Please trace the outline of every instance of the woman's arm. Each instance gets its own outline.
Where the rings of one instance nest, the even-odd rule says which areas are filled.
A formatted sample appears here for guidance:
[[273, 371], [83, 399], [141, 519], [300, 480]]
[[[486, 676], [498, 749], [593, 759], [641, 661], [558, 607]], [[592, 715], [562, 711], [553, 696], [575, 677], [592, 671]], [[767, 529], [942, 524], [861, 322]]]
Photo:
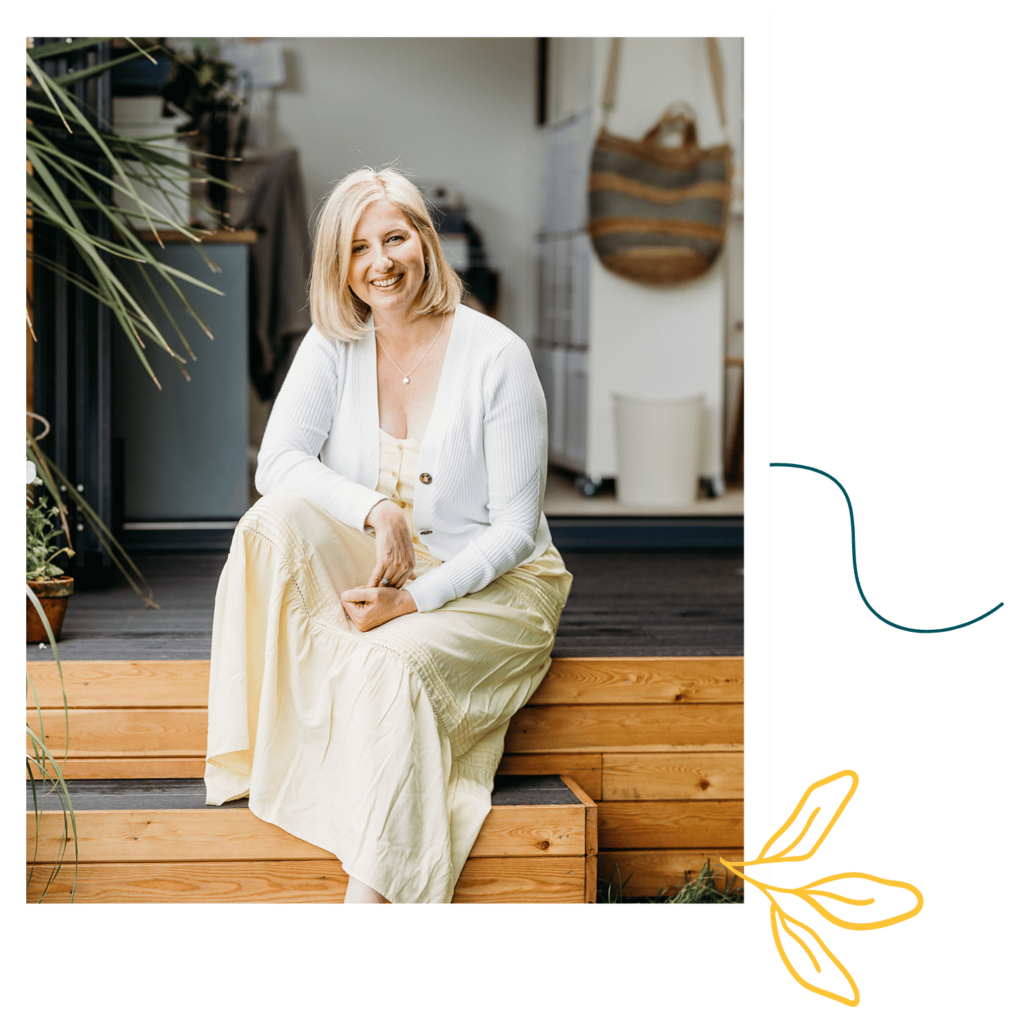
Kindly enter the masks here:
[[337, 406], [341, 379], [339, 375], [340, 347], [312, 327], [301, 343], [272, 410], [259, 451], [255, 482], [257, 489], [263, 496], [275, 491], [289, 491], [316, 503], [337, 519], [361, 530], [372, 508], [386, 497], [337, 473], [317, 459], [329, 432]]
[[529, 348], [520, 340], [510, 342], [495, 358], [484, 380], [484, 455], [487, 472], [489, 525], [483, 533], [449, 560], [406, 585], [420, 612], [436, 609], [449, 600], [481, 589], [493, 580], [527, 559], [534, 551], [546, 479], [547, 453], [546, 406]]

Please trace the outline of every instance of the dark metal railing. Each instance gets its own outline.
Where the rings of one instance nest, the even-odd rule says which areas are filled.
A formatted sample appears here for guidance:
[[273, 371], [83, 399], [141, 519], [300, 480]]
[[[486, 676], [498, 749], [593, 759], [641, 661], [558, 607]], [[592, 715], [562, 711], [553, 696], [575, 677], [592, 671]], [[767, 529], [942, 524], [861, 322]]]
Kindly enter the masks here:
[[[33, 369], [33, 410], [50, 421], [53, 430], [42, 446], [109, 528], [112, 520], [111, 420], [112, 400], [111, 320], [109, 310], [77, 286], [37, 263], [33, 267], [33, 325], [36, 335]], [[85, 587], [106, 583], [111, 574], [111, 561], [93, 532], [68, 502], [75, 558], [66, 569]], [[110, 71], [72, 84], [71, 90], [84, 112], [105, 128], [109, 128], [112, 114]], [[33, 248], [73, 274], [88, 276], [78, 252], [56, 229], [38, 221], [33, 222]], [[42, 70], [53, 77], [110, 60], [110, 43], [103, 42], [74, 53], [41, 61]], [[77, 209], [89, 229], [96, 235], [109, 239], [110, 226], [102, 212]], [[84, 196], [67, 180], [61, 186], [71, 202]], [[97, 171], [106, 172], [108, 167], [102, 160], [79, 156]], [[100, 199], [110, 202], [109, 187], [100, 186]], [[64, 41], [56, 38], [35, 38], [37, 44]]]

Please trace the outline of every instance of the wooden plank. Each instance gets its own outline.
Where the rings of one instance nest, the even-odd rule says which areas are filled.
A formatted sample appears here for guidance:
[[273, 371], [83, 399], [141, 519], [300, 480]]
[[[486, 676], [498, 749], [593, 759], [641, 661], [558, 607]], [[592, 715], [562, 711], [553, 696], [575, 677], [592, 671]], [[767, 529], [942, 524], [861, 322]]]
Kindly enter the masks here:
[[598, 849], [597, 824], [597, 807], [595, 803], [572, 778], [562, 776], [563, 780], [579, 801], [583, 803], [585, 815], [585, 854], [590, 855], [596, 854]]
[[585, 903], [596, 903], [598, 883], [598, 854], [587, 855], [585, 859], [585, 880], [586, 886], [584, 900]]
[[[169, 708], [151, 709], [130, 710], [110, 709], [78, 709], [69, 711], [70, 756], [81, 757], [102, 755], [111, 756], [205, 756], [207, 740], [207, 712], [205, 708], [183, 709]], [[43, 709], [44, 739], [49, 749], [59, 759], [65, 749], [65, 717], [63, 709]], [[31, 727], [38, 728], [36, 711], [27, 711], [26, 719]]]
[[[83, 758], [69, 757], [63, 769], [63, 775], [66, 780], [114, 779], [190, 778], [204, 777], [205, 771], [205, 760], [203, 756], [178, 757], [137, 757], [93, 757]], [[33, 775], [39, 780], [39, 772], [33, 768]]]
[[601, 798], [602, 758], [600, 753], [514, 754], [505, 753], [497, 770], [497, 775], [532, 775], [555, 774], [571, 777], [591, 799]]
[[[693, 880], [709, 859], [714, 882], [723, 890], [728, 872], [718, 864], [721, 858], [731, 862], [742, 861], [742, 850], [719, 850], [695, 849], [677, 850], [634, 850], [626, 851], [602, 850], [598, 857], [598, 877], [609, 882], [617, 889], [621, 880], [623, 896], [655, 897], [661, 888], [668, 892], [673, 892], [689, 872]], [[742, 893], [742, 880], [737, 883]]]
[[[110, 757], [96, 756], [80, 758], [70, 757], [62, 770], [66, 780], [97, 779], [180, 778], [204, 777], [205, 772], [205, 757], [192, 755], [180, 757], [150, 757], [146, 756]], [[573, 777], [588, 795], [595, 800], [601, 797], [601, 753], [565, 753], [561, 754], [505, 754], [497, 771], [498, 775], [529, 775], [562, 774]], [[38, 770], [32, 773], [39, 779]]]
[[[260, 234], [254, 229], [239, 229], [235, 230], [221, 229], [199, 235], [199, 240], [203, 246], [214, 244], [256, 244]], [[191, 241], [178, 231], [157, 229], [156, 233], [164, 244], [181, 244]], [[144, 242], [155, 242], [152, 231], [140, 232], [139, 236]]]
[[[688, 658], [657, 657], [653, 658], [556, 658], [530, 704], [593, 703], [743, 702], [743, 658], [728, 657]], [[64, 687], [70, 707], [179, 707], [206, 706], [208, 698], [209, 660], [148, 661], [63, 661]], [[60, 707], [64, 705], [55, 661], [30, 662], [27, 666], [43, 707]], [[33, 703], [27, 694], [27, 706]]]
[[584, 903], [595, 903], [597, 890], [598, 819], [597, 806], [593, 801], [572, 778], [563, 776], [563, 780], [584, 805], [585, 809], [586, 828], [585, 892]]
[[[249, 862], [102, 863], [79, 866], [74, 903], [200, 903], [221, 902], [280, 903], [308, 902], [339, 903], [343, 900], [348, 879], [337, 859]], [[583, 903], [585, 891], [584, 857], [542, 858], [469, 858], [457, 884], [453, 900], [457, 903]], [[65, 864], [47, 895], [44, 903], [68, 903], [73, 876], [71, 865]], [[38, 865], [27, 899], [36, 902], [49, 875], [45, 865]]]
[[[209, 809], [106, 810], [80, 810], [75, 813], [80, 863], [206, 860], [289, 860], [330, 858], [334, 855], [285, 832], [280, 827], [260, 820], [247, 809]], [[557, 806], [512, 806], [492, 808], [469, 855], [473, 857], [516, 857], [584, 855], [587, 845], [586, 807], [575, 805]], [[62, 812], [41, 812], [36, 853], [36, 819], [34, 813], [26, 814], [26, 860], [53, 861], [65, 829]]]
[[[186, 661], [62, 661], [63, 681], [69, 707], [80, 708], [124, 707], [206, 707], [208, 702], [209, 660]], [[28, 662], [27, 669], [43, 707], [63, 707], [63, 698], [56, 662]], [[27, 706], [33, 706], [32, 696], [27, 692]]]
[[685, 801], [625, 802], [603, 801], [598, 804], [598, 831], [601, 850], [672, 848], [743, 848], [743, 803], [739, 801]]
[[606, 755], [603, 760], [603, 799], [608, 800], [733, 799], [743, 799], [743, 754], [732, 752], [710, 752], [706, 753], [623, 753]]
[[[661, 744], [605, 745], [601, 747], [601, 754], [646, 753], [689, 753], [730, 752], [743, 753], [744, 743], [716, 743], [677, 744], [673, 745]], [[580, 753], [579, 749], [571, 747], [561, 748], [552, 747], [547, 750], [548, 754], [554, 755], [563, 754], [569, 756]], [[522, 749], [516, 752], [505, 752], [507, 756], [527, 756], [538, 755]]]
[[[69, 757], [63, 771], [65, 779], [161, 778], [202, 777], [205, 772], [204, 755], [187, 756], [113, 756]], [[594, 801], [602, 799], [601, 753], [582, 753], [569, 749], [560, 751], [554, 750], [544, 753], [506, 753], [498, 769], [498, 774], [564, 774], [572, 777]], [[718, 752], [742, 752], [743, 744], [716, 743], [698, 745], [605, 747], [605, 755], [613, 756], [646, 751], [676, 754]]]
[[545, 752], [561, 749], [604, 751], [607, 747], [645, 745], [701, 744], [723, 742], [740, 743], [743, 739], [743, 704], [622, 704], [555, 705], [527, 706], [513, 717], [506, 738], [506, 748], [511, 752]]
[[585, 858], [581, 856], [544, 858], [471, 858], [467, 862], [457, 884], [453, 899], [454, 903], [584, 903], [586, 886]]
[[531, 699], [530, 704], [599, 703], [743, 702], [743, 657], [659, 657], [627, 658], [561, 658], [553, 659], [549, 672]]
[[470, 857], [496, 857], [577, 856], [586, 853], [586, 809], [573, 805], [569, 806], [533, 806], [493, 807], [484, 822], [479, 835], [470, 852]]
[[[638, 747], [742, 743], [743, 734], [742, 704], [562, 705], [525, 706], [513, 719], [505, 741], [509, 753], [571, 751], [602, 751], [625, 747], [638, 752]], [[198, 756], [206, 754], [206, 708], [151, 708], [131, 710], [86, 708], [69, 711], [71, 756]], [[65, 717], [63, 709], [46, 708], [42, 712], [47, 745], [55, 753], [65, 750]], [[35, 710], [26, 711], [26, 721], [35, 726]]]

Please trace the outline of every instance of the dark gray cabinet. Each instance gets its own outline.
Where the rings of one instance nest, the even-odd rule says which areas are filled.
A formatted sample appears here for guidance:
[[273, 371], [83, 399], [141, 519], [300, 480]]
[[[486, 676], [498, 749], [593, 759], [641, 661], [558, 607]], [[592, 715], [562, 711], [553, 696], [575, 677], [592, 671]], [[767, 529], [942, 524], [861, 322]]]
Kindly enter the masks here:
[[[183, 283], [181, 288], [215, 337], [211, 341], [168, 289], [159, 291], [197, 357], [184, 363], [189, 379], [166, 353], [147, 341], [147, 356], [162, 386], [157, 389], [123, 334], [114, 343], [114, 398], [113, 427], [123, 532], [127, 543], [143, 544], [204, 542], [202, 533], [222, 533], [206, 542], [222, 544], [248, 505], [247, 429], [248, 425], [248, 245], [243, 242], [217, 242], [206, 247], [221, 273], [213, 273], [189, 244], [171, 243], [153, 252], [167, 265], [210, 283], [225, 293], [221, 296]], [[141, 292], [139, 298], [155, 321], [163, 319], [163, 311], [151, 293]], [[180, 343], [168, 327], [170, 345], [181, 351]]]

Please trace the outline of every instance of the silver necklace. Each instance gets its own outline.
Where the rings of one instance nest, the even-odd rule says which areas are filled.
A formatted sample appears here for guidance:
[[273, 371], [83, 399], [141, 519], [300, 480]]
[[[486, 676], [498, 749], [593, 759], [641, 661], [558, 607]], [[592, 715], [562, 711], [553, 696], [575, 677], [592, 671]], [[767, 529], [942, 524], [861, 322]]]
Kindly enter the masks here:
[[375, 334], [375, 338], [387, 357], [403, 376], [402, 383], [406, 385], [410, 384], [410, 378], [411, 374], [422, 362], [440, 336], [446, 319], [446, 313], [442, 317], [441, 327], [420, 359], [415, 366], [406, 373], [395, 361], [390, 355], [378, 336]]

